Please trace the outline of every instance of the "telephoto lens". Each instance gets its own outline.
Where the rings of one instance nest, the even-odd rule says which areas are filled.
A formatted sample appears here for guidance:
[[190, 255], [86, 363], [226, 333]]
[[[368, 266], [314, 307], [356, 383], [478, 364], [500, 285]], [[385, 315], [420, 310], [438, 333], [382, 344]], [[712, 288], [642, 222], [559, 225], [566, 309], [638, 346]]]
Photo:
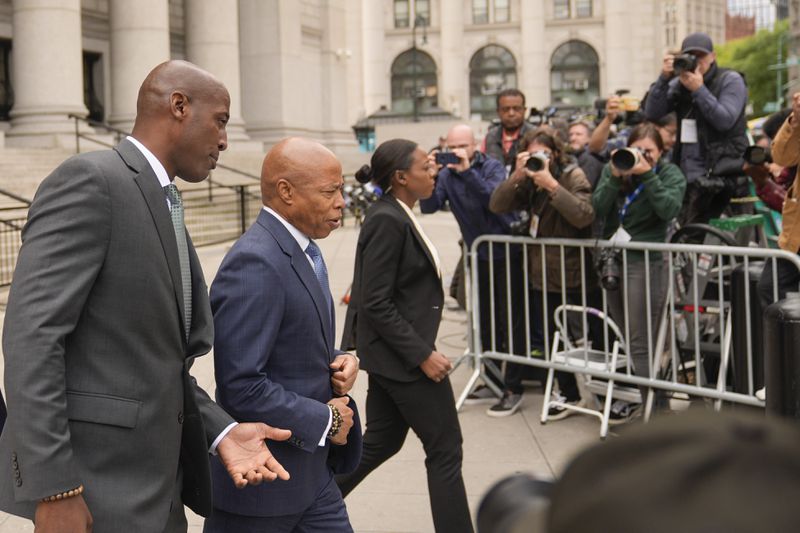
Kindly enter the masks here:
[[772, 157], [769, 148], [765, 148], [757, 145], [751, 145], [746, 148], [744, 154], [744, 160], [751, 165], [761, 165], [767, 163], [772, 163]]
[[641, 156], [640, 151], [634, 148], [624, 148], [616, 151], [611, 157], [611, 162], [614, 167], [620, 171], [627, 172], [633, 169], [638, 163]]
[[546, 167], [548, 160], [548, 156], [544, 153], [539, 152], [531, 154], [526, 163], [526, 168], [533, 172], [537, 172], [542, 170]]

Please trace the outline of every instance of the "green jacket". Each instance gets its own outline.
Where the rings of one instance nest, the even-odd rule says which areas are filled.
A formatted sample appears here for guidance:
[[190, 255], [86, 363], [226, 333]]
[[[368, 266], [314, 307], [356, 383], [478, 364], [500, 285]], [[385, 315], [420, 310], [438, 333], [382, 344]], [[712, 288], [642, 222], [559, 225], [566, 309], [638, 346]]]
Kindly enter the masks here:
[[[632, 241], [656, 242], [665, 242], [668, 224], [680, 211], [686, 187], [686, 178], [678, 166], [662, 162], [657, 167], [657, 174], [651, 170], [637, 177], [640, 183], [644, 183], [644, 188], [638, 196], [630, 205], [624, 218], [623, 227], [630, 235]], [[592, 196], [592, 202], [597, 218], [605, 218], [603, 229], [603, 238], [609, 239], [619, 227], [619, 212], [626, 198], [621, 189], [623, 180], [612, 175], [609, 163], [603, 168], [600, 180]]]

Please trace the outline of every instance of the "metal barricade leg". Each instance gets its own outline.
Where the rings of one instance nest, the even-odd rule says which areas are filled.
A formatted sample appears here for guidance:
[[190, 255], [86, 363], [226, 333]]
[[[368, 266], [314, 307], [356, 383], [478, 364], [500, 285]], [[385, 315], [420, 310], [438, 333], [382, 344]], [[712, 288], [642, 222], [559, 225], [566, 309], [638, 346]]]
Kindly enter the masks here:
[[[550, 405], [550, 400], [552, 393], [555, 370], [551, 367], [548, 372], [545, 389], [540, 423], [544, 425], [547, 421]], [[553, 338], [552, 351], [550, 356], [552, 362], [552, 354], [556, 353], [557, 351], [560, 340], [560, 332], [556, 331]]]

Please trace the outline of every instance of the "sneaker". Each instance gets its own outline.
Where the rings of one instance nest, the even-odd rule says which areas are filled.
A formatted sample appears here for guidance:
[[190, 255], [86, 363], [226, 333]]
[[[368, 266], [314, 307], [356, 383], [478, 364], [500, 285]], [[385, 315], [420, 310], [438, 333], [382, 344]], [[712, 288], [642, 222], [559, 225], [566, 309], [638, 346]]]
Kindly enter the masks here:
[[[555, 421], [563, 419], [577, 413], [578, 412], [562, 406], [552, 405], [549, 408], [547, 418], [548, 421]], [[585, 404], [580, 398], [572, 400], [570, 400], [558, 393], [551, 393], [551, 402], [557, 402], [574, 406], [583, 407]]]
[[522, 402], [522, 394], [516, 394], [506, 390], [502, 399], [496, 404], [487, 410], [487, 415], [494, 417], [503, 417], [513, 415], [519, 408]]
[[480, 385], [472, 391], [467, 397], [464, 402], [465, 405], [489, 404], [497, 401], [497, 397], [493, 391], [488, 387], [484, 385]]
[[609, 425], [617, 425], [626, 423], [636, 417], [640, 412], [642, 404], [638, 403], [631, 403], [619, 400], [617, 400], [612, 404], [609, 417]]
[[761, 401], [765, 401], [766, 399], [766, 389], [765, 387], [760, 389], [755, 392], [755, 397]]

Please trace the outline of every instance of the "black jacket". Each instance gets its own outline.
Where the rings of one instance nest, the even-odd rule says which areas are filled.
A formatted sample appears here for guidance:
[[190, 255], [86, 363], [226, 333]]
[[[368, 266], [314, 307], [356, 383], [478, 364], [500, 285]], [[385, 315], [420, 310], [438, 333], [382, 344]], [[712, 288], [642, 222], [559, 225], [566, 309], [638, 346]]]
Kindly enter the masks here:
[[425, 377], [419, 366], [434, 351], [444, 300], [442, 284], [433, 259], [411, 220], [393, 196], [385, 195], [370, 207], [360, 232], [356, 253], [354, 276], [342, 341], [342, 349], [348, 350], [355, 347], [363, 370], [397, 381], [410, 382]]
[[523, 136], [529, 131], [536, 128], [526, 120], [522, 124], [519, 136], [513, 143], [511, 149], [508, 154], [503, 154], [502, 133], [503, 129], [501, 124], [497, 124], [491, 127], [486, 134], [485, 143], [485, 151], [486, 155], [499, 161], [505, 165], [509, 172], [513, 172], [515, 168], [517, 154], [520, 150], [519, 144]]

